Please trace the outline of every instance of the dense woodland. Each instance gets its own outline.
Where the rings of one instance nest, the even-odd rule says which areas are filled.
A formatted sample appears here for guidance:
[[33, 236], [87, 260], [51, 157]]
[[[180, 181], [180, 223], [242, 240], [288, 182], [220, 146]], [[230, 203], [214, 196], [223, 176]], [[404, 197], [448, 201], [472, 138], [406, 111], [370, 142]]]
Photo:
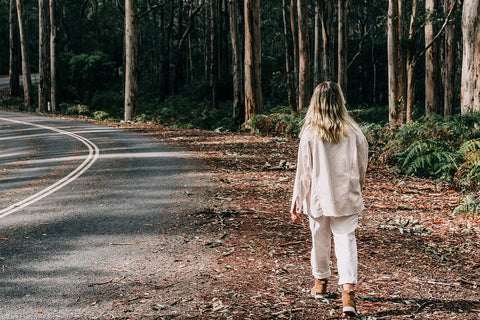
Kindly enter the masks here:
[[96, 116], [129, 120], [155, 118], [163, 122], [183, 119], [183, 123], [206, 127], [223, 123], [225, 128], [234, 129], [256, 114], [284, 108], [295, 114], [307, 105], [313, 86], [323, 80], [338, 81], [346, 92], [350, 109], [366, 109], [376, 107], [376, 120], [401, 124], [427, 114], [449, 115], [479, 108], [479, 33], [479, 0], [369, 1], [237, 0], [81, 0], [5, 0], [0, 3], [0, 74], [10, 74], [10, 91], [13, 96], [22, 94], [17, 76], [23, 72], [28, 78], [31, 73], [40, 73], [38, 86], [26, 81], [23, 92], [25, 105], [44, 111], [49, 110], [88, 113], [103, 111]]

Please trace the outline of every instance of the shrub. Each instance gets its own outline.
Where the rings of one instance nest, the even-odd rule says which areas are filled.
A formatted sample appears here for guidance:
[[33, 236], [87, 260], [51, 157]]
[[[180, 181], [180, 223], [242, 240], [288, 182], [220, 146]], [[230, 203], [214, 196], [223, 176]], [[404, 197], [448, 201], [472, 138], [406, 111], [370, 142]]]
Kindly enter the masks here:
[[109, 114], [107, 112], [103, 111], [95, 111], [93, 114], [95, 120], [99, 121], [103, 121], [106, 120], [109, 116]]

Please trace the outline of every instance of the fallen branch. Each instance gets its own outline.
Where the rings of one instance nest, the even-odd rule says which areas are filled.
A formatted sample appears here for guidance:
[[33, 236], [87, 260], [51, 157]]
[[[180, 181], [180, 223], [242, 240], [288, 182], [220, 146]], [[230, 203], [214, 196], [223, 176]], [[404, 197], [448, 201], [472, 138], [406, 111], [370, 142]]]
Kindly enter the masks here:
[[88, 287], [93, 287], [95, 286], [108, 284], [113, 282], [114, 279], [113, 278], [105, 282], [101, 282], [89, 284]]
[[130, 246], [134, 246], [138, 244], [136, 243], [110, 243], [110, 245], [117, 245], [121, 246], [119, 245]]
[[276, 316], [289, 312], [296, 312], [305, 310], [302, 308], [293, 308], [295, 309], [287, 310], [283, 310], [278, 312], [272, 313], [271, 314], [272, 316]]
[[461, 285], [458, 283], [447, 283], [432, 281], [431, 280], [427, 281], [415, 279], [409, 279], [412, 281], [419, 283], [426, 283], [434, 285], [438, 285], [449, 286], [456, 287]]
[[294, 245], [304, 243], [307, 241], [303, 240], [301, 241], [295, 241], [289, 242], [282, 244], [278, 245], [281, 247], [292, 245]]

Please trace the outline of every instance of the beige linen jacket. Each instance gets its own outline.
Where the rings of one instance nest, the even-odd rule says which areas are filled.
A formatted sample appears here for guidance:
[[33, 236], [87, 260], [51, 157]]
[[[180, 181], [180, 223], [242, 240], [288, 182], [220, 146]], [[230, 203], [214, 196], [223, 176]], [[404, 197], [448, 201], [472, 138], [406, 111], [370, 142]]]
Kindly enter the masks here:
[[292, 210], [296, 202], [297, 212], [303, 211], [310, 216], [314, 218], [322, 216], [345, 216], [360, 213], [364, 208], [361, 192], [368, 163], [368, 144], [366, 138], [356, 124], [350, 131], [349, 136], [336, 143], [325, 142], [309, 128], [307, 127], [302, 135], [299, 146], [296, 176], [293, 193]]

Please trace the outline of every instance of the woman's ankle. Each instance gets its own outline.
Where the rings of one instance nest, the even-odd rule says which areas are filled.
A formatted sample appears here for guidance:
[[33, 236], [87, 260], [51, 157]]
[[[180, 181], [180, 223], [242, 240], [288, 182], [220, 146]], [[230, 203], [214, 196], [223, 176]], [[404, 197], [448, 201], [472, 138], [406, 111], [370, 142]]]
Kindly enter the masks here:
[[342, 287], [344, 291], [354, 291], [355, 289], [355, 284], [343, 284]]

